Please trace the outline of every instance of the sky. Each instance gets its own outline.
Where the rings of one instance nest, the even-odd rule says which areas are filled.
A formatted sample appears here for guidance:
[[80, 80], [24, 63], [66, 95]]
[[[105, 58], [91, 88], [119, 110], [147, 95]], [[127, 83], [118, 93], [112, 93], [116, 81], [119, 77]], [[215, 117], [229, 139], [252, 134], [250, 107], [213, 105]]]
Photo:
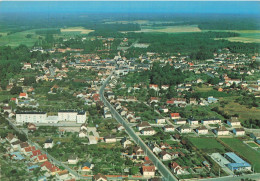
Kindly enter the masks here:
[[83, 1], [33, 1], [0, 1], [0, 13], [11, 12], [16, 12], [14, 13], [23, 12], [34, 12], [63, 13], [73, 13], [77, 12], [82, 13], [199, 13], [206, 14], [210, 13], [219, 14], [260, 14], [260, 1], [148, 1]]

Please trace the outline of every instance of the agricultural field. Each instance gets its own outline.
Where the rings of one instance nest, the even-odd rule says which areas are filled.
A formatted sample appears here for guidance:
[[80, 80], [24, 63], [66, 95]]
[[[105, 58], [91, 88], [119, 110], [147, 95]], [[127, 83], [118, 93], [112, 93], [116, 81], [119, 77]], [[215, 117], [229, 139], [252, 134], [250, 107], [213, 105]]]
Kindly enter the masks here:
[[67, 28], [63, 28], [59, 29], [61, 30], [61, 33], [70, 33], [83, 34], [87, 34], [94, 31], [95, 30], [86, 29], [82, 27], [71, 27]]
[[207, 152], [214, 153], [212, 152], [217, 152], [224, 153], [225, 151], [225, 147], [221, 144], [214, 138], [203, 138], [189, 137], [188, 139], [190, 140], [193, 145], [199, 149], [200, 149]]
[[232, 149], [232, 150], [248, 160], [252, 166], [252, 167], [254, 166], [256, 172], [260, 172], [260, 152], [258, 152], [251, 148], [247, 145], [242, 142], [241, 140], [234, 138], [222, 138], [221, 141], [222, 141]]
[[160, 26], [156, 27], [146, 26], [142, 26], [142, 30], [139, 32], [149, 32], [166, 33], [182, 33], [186, 32], [184, 33], [191, 32], [201, 32], [201, 30], [196, 26], [198, 25], [187, 25], [185, 26]]
[[245, 120], [252, 119], [258, 119], [260, 116], [260, 109], [256, 107], [249, 108], [248, 106], [244, 105], [240, 105], [239, 103], [235, 102], [236, 97], [232, 96], [234, 97], [226, 97], [220, 98], [220, 101], [225, 101], [227, 104], [224, 105], [224, 107], [219, 107], [220, 110], [223, 111], [229, 115], [239, 114], [239, 119], [243, 121]]
[[[2, 37], [0, 37], [0, 46], [8, 46], [15, 47], [21, 45], [19, 44], [23, 44], [29, 47], [32, 47], [38, 39], [40, 36], [35, 34], [35, 30], [26, 30], [28, 31], [24, 31], [15, 33], [9, 35], [8, 36], [6, 32], [0, 32], [1, 35], [2, 33]], [[32, 36], [29, 38], [25, 37], [29, 34]]]
[[[235, 32], [240, 34], [240, 37], [236, 37], [222, 38], [228, 40], [232, 42], [236, 42], [253, 43], [260, 43], [260, 30], [221, 30], [223, 31], [219, 30], [215, 30], [217, 31], [226, 32]], [[203, 31], [207, 31], [209, 30], [205, 30]]]

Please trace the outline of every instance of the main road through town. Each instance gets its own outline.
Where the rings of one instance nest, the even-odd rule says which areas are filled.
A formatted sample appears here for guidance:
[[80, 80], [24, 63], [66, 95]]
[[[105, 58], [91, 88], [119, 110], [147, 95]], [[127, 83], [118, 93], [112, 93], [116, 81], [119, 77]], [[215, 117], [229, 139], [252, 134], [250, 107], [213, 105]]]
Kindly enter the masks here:
[[107, 85], [113, 74], [113, 71], [108, 78], [103, 82], [103, 84], [100, 88], [99, 92], [101, 101], [103, 102], [105, 106], [107, 106], [110, 110], [112, 114], [117, 121], [124, 126], [125, 129], [128, 134], [144, 151], [149, 158], [155, 165], [163, 177], [165, 181], [173, 181], [178, 180], [170, 171], [170, 170], [166, 168], [166, 167], [153, 153], [149, 148], [135, 132], [121, 116], [107, 100], [104, 95], [104, 90]]

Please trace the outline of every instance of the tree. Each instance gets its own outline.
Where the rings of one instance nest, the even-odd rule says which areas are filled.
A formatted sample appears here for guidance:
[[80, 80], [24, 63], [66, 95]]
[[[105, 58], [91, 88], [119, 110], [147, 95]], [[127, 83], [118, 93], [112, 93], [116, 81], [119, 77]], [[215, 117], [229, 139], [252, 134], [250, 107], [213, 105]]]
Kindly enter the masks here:
[[130, 170], [130, 174], [132, 175], [136, 175], [139, 171], [139, 168], [137, 166], [133, 166]]
[[12, 95], [19, 94], [22, 92], [23, 92], [22, 87], [19, 87], [15, 85], [16, 86], [13, 86], [11, 90], [10, 91], [10, 92]]

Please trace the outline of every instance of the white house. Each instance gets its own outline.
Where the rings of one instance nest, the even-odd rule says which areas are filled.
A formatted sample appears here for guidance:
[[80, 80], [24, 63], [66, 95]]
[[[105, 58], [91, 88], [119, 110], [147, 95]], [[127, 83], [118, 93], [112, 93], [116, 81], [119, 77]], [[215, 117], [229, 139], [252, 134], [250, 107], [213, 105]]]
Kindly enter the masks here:
[[245, 135], [245, 131], [244, 128], [235, 128], [234, 127], [233, 132], [236, 136], [244, 136]]
[[195, 119], [191, 118], [189, 119], [187, 119], [187, 123], [191, 125], [198, 125], [199, 123], [199, 121]]
[[17, 112], [16, 115], [16, 122], [19, 123], [46, 123], [47, 113], [45, 112]]
[[221, 124], [221, 120], [217, 118], [212, 118], [208, 119], [205, 119], [201, 121], [203, 125], [204, 123], [204, 125], [211, 124]]
[[83, 138], [87, 137], [87, 132], [84, 128], [82, 131], [81, 129], [78, 136], [80, 137], [78, 138]]
[[229, 120], [227, 120], [227, 124], [233, 127], [240, 126], [241, 124], [237, 117], [231, 117], [231, 119]]
[[145, 128], [141, 130], [141, 134], [144, 135], [152, 135], [156, 134], [156, 131], [153, 129], [149, 127], [147, 128]]
[[146, 121], [144, 121], [136, 125], [137, 129], [140, 131], [145, 128], [151, 127], [151, 125]]
[[146, 177], [154, 177], [155, 175], [155, 166], [143, 166], [142, 168], [143, 176]]
[[227, 127], [222, 126], [218, 128], [213, 130], [214, 133], [219, 136], [228, 135], [229, 135], [229, 131], [225, 128]]
[[47, 139], [44, 144], [44, 148], [47, 149], [48, 148], [52, 148], [54, 146], [54, 142], [53, 139], [49, 138], [51, 139]]
[[68, 158], [68, 164], [77, 164], [78, 162], [78, 157], [74, 154], [72, 155]]
[[195, 129], [195, 131], [199, 134], [208, 134], [208, 130], [205, 126], [201, 126]]
[[165, 127], [163, 128], [165, 132], [173, 132], [175, 130], [174, 126], [170, 125], [165, 125], [167, 126], [163, 126]]
[[167, 161], [172, 159], [172, 155], [168, 153], [165, 151], [161, 151], [159, 155], [160, 155], [160, 157], [163, 161]]
[[159, 124], [164, 124], [165, 123], [165, 119], [156, 119], [156, 123]]
[[192, 130], [189, 125], [183, 125], [177, 128], [177, 130], [181, 133], [190, 133]]
[[105, 142], [108, 143], [115, 143], [117, 140], [115, 136], [113, 136], [109, 135], [109, 136], [104, 137]]

